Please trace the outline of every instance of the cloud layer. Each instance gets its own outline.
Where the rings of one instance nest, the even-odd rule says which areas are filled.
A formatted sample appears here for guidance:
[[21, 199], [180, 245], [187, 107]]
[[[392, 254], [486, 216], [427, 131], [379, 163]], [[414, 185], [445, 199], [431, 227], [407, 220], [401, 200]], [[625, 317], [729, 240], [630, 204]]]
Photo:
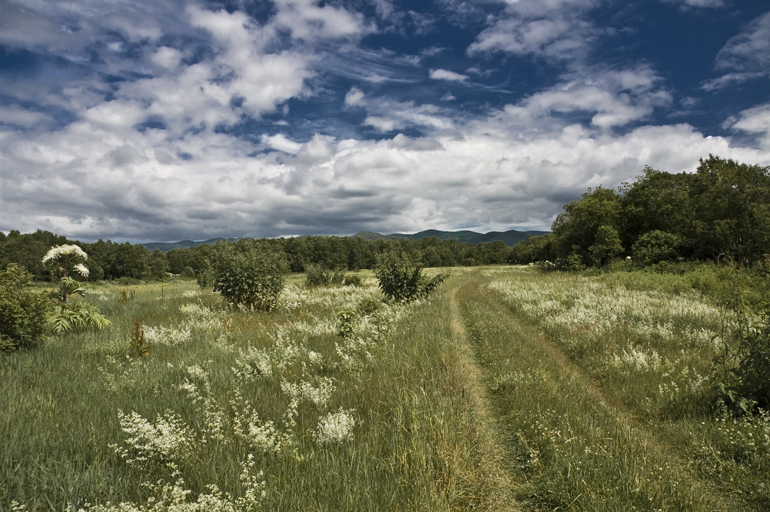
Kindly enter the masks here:
[[[577, 198], [587, 187], [614, 187], [638, 174], [646, 164], [672, 172], [692, 171], [709, 152], [751, 163], [770, 164], [770, 99], [766, 97], [723, 116], [721, 134], [707, 133], [673, 114], [685, 96], [649, 58], [629, 58], [608, 65], [593, 54], [624, 27], [601, 25], [594, 13], [611, 3], [598, 0], [522, 0], [470, 11], [464, 3], [440, 2], [436, 10], [417, 12], [397, 2], [378, 0], [368, 4], [322, 3], [312, 0], [277, 0], [267, 9], [224, 9], [220, 6], [168, 0], [149, 2], [86, 1], [49, 3], [9, 0], [0, 7], [0, 203], [0, 231], [46, 229], [80, 239], [178, 240], [228, 236], [282, 236], [306, 234], [351, 234], [361, 230], [411, 232], [426, 229], [547, 229], [564, 202]], [[745, 22], [712, 58], [713, 76], [700, 91], [721, 91], [733, 84], [766, 79], [770, 69], [766, 57], [769, 12]], [[445, 22], [466, 33], [464, 42], [441, 33]], [[716, 2], [687, 2], [691, 9], [719, 10]], [[515, 76], [517, 69], [541, 77], [537, 83]]]

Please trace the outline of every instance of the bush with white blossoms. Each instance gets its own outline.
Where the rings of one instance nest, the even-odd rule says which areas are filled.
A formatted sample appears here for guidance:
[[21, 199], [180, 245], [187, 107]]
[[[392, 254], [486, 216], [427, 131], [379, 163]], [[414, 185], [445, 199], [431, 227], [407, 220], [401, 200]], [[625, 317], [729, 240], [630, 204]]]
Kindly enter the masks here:
[[194, 436], [192, 431], [181, 418], [171, 411], [167, 411], [162, 417], [159, 413], [154, 424], [132, 410], [131, 414], [125, 414], [119, 409], [118, 417], [121, 428], [128, 436], [125, 440], [128, 449], [112, 445], [115, 452], [130, 464], [136, 464], [142, 466], [152, 462], [167, 464], [185, 458], [190, 452], [194, 442]]
[[354, 409], [346, 410], [341, 409], [336, 412], [330, 413], [323, 417], [321, 417], [313, 434], [313, 438], [320, 445], [343, 443], [342, 442], [353, 440], [353, 429], [355, 425], [355, 420], [353, 416]]

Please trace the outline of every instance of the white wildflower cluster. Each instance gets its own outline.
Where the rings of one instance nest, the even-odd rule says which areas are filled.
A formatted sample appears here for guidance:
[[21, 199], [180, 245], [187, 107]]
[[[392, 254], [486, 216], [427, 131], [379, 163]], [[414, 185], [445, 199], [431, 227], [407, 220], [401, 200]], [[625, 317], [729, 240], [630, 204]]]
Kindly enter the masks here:
[[235, 434], [246, 442], [253, 448], [264, 453], [277, 454], [295, 445], [294, 436], [291, 432], [285, 432], [280, 430], [273, 421], [261, 421], [257, 413], [248, 404], [242, 413], [236, 415], [234, 419], [234, 428]]
[[186, 483], [178, 472], [174, 472], [175, 482], [171, 484], [160, 481], [148, 486], [155, 496], [151, 497], [146, 504], [140, 505], [128, 502], [124, 502], [114, 505], [110, 503], [103, 505], [90, 505], [80, 508], [78, 512], [238, 512], [259, 510], [261, 503], [266, 496], [266, 483], [263, 478], [263, 471], [256, 472], [253, 455], [249, 454], [247, 460], [241, 463], [242, 470], [240, 478], [242, 487], [244, 491], [243, 496], [236, 498], [228, 493], [223, 492], [215, 485], [211, 484], [206, 487], [207, 491], [198, 495], [196, 499], [192, 501], [192, 491], [186, 488]]
[[282, 297], [280, 307], [291, 310], [303, 307], [325, 308], [331, 310], [354, 309], [355, 305], [366, 299], [377, 299], [380, 293], [375, 280], [371, 279], [365, 279], [363, 285], [359, 287], [346, 286], [340, 287], [329, 287], [307, 288], [291, 284], [287, 286], [282, 293]]
[[764, 464], [770, 456], [770, 414], [763, 409], [759, 409], [759, 414], [755, 416], [732, 417], [728, 416], [716, 420], [715, 425], [709, 425], [710, 429], [715, 429], [721, 438], [721, 444], [729, 446], [736, 451], [742, 453], [749, 465]]
[[637, 348], [633, 346], [629, 346], [619, 354], [615, 353], [611, 362], [612, 365], [617, 368], [634, 370], [639, 373], [651, 371], [656, 371], [660, 368], [663, 361], [661, 357], [656, 351], [651, 349], [648, 352], [641, 348]]
[[182, 293], [182, 297], [185, 298], [197, 298], [200, 294], [200, 292], [195, 290], [187, 290]]
[[697, 396], [704, 392], [704, 389], [709, 380], [708, 376], [702, 376], [693, 368], [685, 366], [679, 370], [673, 369], [664, 373], [661, 377], [661, 381], [659, 385], [659, 396], [670, 403], [680, 403], [686, 395], [693, 396]]
[[[193, 365], [186, 368], [187, 373], [193, 380], [186, 378], [184, 383], [179, 386], [179, 389], [186, 392], [188, 396], [198, 408], [198, 412], [204, 417], [203, 443], [213, 440], [218, 441], [224, 441], [224, 412], [212, 397], [210, 378], [207, 372], [197, 365]], [[198, 387], [194, 381], [200, 382], [202, 390]]]
[[248, 347], [247, 351], [241, 351], [239, 356], [235, 359], [235, 366], [231, 367], [232, 372], [240, 380], [252, 380], [259, 377], [268, 377], [273, 375], [273, 367], [271, 355], [267, 350], [254, 347]]
[[285, 380], [281, 381], [281, 390], [290, 397], [300, 403], [303, 401], [311, 402], [320, 408], [325, 408], [329, 401], [335, 388], [332, 379], [327, 377], [322, 377], [317, 379], [319, 385], [313, 386], [310, 382], [304, 381], [297, 383], [291, 383]]
[[321, 336], [336, 333], [337, 324], [336, 323], [336, 319], [327, 317], [328, 318], [312, 318], [308, 321], [304, 320], [291, 323], [291, 329], [296, 332], [302, 335], [313, 336]]
[[345, 338], [335, 343], [336, 353], [340, 359], [342, 367], [350, 371], [361, 371], [373, 359], [372, 350], [376, 344], [374, 340], [365, 338], [358, 336]]
[[64, 245], [56, 246], [51, 248], [42, 259], [42, 263], [49, 263], [58, 261], [63, 258], [74, 257], [81, 258], [85, 260], [89, 259], [87, 255], [79, 246], [75, 245], [66, 244]]
[[149, 343], [160, 344], [170, 346], [175, 346], [189, 342], [191, 339], [191, 331], [189, 327], [183, 327], [177, 328], [171, 327], [159, 326], [157, 327], [145, 327], [144, 330], [145, 338]]
[[234, 412], [233, 425], [234, 434], [246, 442], [253, 448], [264, 453], [277, 454], [287, 449], [295, 446], [294, 434], [289, 431], [281, 431], [273, 421], [262, 421], [253, 405], [245, 402], [238, 388], [234, 392], [234, 398], [230, 403]]
[[204, 306], [194, 303], [191, 303], [180, 306], [180, 311], [187, 317], [183, 323], [188, 327], [206, 330], [222, 329], [221, 315]]
[[130, 464], [146, 465], [151, 462], [159, 462], [164, 464], [184, 459], [189, 454], [194, 442], [194, 437], [191, 430], [182, 419], [169, 410], [162, 417], [159, 413], [154, 424], [149, 421], [134, 411], [127, 415], [119, 409], [118, 416], [121, 428], [128, 436], [124, 441], [128, 449], [113, 445], [114, 451]]
[[314, 440], [321, 445], [336, 444], [353, 440], [353, 429], [355, 425], [355, 420], [353, 416], [354, 410], [345, 410], [341, 409], [336, 412], [330, 413], [320, 418], [313, 435]]
[[629, 290], [622, 286], [609, 286], [603, 283], [580, 277], [566, 278], [559, 275], [560, 279], [522, 280], [498, 280], [491, 283], [490, 288], [501, 293], [509, 304], [531, 317], [536, 318], [548, 327], [563, 328], [601, 335], [621, 326], [644, 337], [683, 346], [694, 346], [716, 350], [719, 337], [716, 331], [701, 327], [704, 322], [714, 323], [719, 317], [719, 310], [694, 292], [675, 295], [657, 291]]

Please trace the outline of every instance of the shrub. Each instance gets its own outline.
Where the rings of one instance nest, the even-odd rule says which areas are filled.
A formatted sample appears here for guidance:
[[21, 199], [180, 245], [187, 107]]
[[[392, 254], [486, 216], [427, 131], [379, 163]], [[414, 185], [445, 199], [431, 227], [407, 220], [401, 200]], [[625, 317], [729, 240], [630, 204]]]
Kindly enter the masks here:
[[362, 280], [360, 275], [355, 275], [345, 276], [342, 285], [347, 286], [360, 287], [362, 284]]
[[446, 276], [441, 274], [429, 279], [422, 275], [422, 268], [413, 261], [408, 256], [390, 252], [378, 256], [375, 268], [375, 275], [379, 282], [379, 287], [387, 298], [399, 302], [406, 302], [426, 296], [445, 280]]
[[752, 307], [747, 301], [741, 301], [735, 307], [737, 315], [737, 325], [736, 334], [738, 343], [735, 349], [726, 344], [722, 353], [715, 363], [717, 392], [720, 401], [735, 411], [752, 412], [758, 407], [766, 410], [770, 404], [770, 303], [766, 300], [756, 307]]
[[240, 307], [248, 310], [269, 311], [275, 307], [284, 286], [284, 275], [287, 270], [287, 266], [282, 256], [273, 252], [259, 248], [249, 248], [241, 253], [229, 248], [225, 248], [220, 253], [213, 269], [214, 285], [214, 291], [218, 292], [235, 307]]
[[32, 275], [16, 264], [11, 264], [0, 273], [0, 349], [13, 349], [30, 345], [38, 341], [45, 331], [45, 316], [50, 304], [44, 293], [35, 290], [29, 287]]
[[214, 271], [209, 265], [203, 270], [198, 272], [196, 276], [196, 280], [199, 286], [203, 289], [207, 289], [211, 288], [214, 284]]
[[338, 267], [332, 273], [330, 279], [331, 284], [338, 285], [343, 285], [345, 278], [345, 269]]
[[573, 245], [573, 251], [566, 259], [563, 265], [563, 268], [568, 271], [582, 271], [586, 269], [586, 266], [583, 260], [583, 258], [579, 251], [579, 247]]
[[325, 286], [329, 284], [331, 279], [330, 273], [323, 266], [315, 264], [309, 264], [306, 268], [306, 286], [310, 287]]
[[646, 265], [652, 265], [664, 261], [673, 260], [679, 255], [678, 250], [682, 240], [679, 236], [659, 230], [653, 230], [641, 236], [634, 244], [632, 248], [634, 260]]

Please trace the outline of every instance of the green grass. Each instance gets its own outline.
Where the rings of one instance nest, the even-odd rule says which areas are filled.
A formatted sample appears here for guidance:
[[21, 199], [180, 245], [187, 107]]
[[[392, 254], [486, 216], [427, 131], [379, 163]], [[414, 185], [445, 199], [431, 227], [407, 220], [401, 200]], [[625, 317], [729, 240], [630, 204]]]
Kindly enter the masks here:
[[[680, 283], [682, 289], [664, 289], [642, 274], [635, 283], [633, 275], [603, 275], [592, 277], [573, 274], [530, 272], [522, 269], [467, 275], [458, 295], [464, 298], [463, 312], [498, 415], [504, 419], [509, 448], [518, 454], [514, 473], [528, 480], [518, 497], [532, 509], [617, 510], [765, 510], [770, 506], [769, 423], [761, 418], [723, 421], [716, 415], [712, 397], [710, 367], [721, 343], [723, 312], [708, 298]], [[668, 287], [676, 277], [667, 276]]]
[[[364, 271], [362, 287], [304, 287], [304, 275], [291, 275], [278, 308], [269, 314], [233, 311], [216, 295], [182, 279], [156, 284], [95, 286], [84, 298], [99, 307], [111, 323], [107, 329], [52, 336], [33, 349], [0, 354], [0, 508], [9, 511], [15, 501], [31, 510], [107, 510], [123, 502], [123, 510], [150, 510], [149, 499], [177, 505], [176, 510], [210, 510], [193, 502], [203, 498], [249, 510], [448, 510], [767, 510], [770, 506], [770, 421], [721, 415], [713, 406], [711, 363], [729, 332], [731, 318], [710, 294], [719, 287], [708, 271], [697, 270], [681, 275], [626, 272], [585, 275], [535, 272], [518, 266], [451, 270], [452, 276], [428, 300], [401, 306], [384, 303], [371, 273]], [[130, 357], [129, 339], [136, 320], [140, 321], [151, 349], [147, 358]], [[357, 311], [351, 338], [338, 336], [338, 312]], [[353, 418], [353, 427], [322, 428], [334, 418]], [[132, 442], [141, 422], [152, 434]], [[254, 463], [250, 482], [241, 479], [249, 459]], [[244, 505], [249, 491], [256, 492], [258, 505]], [[172, 499], [169, 490], [190, 494]], [[134, 428], [125, 420], [135, 412]]]
[[[301, 276], [292, 276], [279, 308], [271, 314], [231, 311], [216, 296], [186, 281], [125, 287], [101, 285], [86, 296], [112, 321], [103, 331], [71, 333], [47, 340], [32, 350], [0, 354], [0, 506], [8, 510], [14, 501], [32, 510], [67, 510], [91, 504], [142, 504], [163, 493], [156, 481], [171, 487], [180, 476], [192, 502], [201, 494], [214, 495], [210, 484], [237, 499], [249, 490], [239, 478], [249, 453], [266, 491], [260, 507], [266, 510], [496, 510], [507, 507], [507, 483], [499, 470], [487, 424], [477, 419], [482, 402], [467, 390], [468, 353], [458, 354], [463, 345], [444, 317], [445, 297], [403, 307], [383, 304], [371, 274], [364, 274], [364, 286], [306, 289]], [[130, 432], [119, 422], [118, 410], [127, 416], [134, 412], [157, 427], [160, 419], [181, 419], [193, 441], [185, 445], [182, 426], [163, 438], [180, 444], [171, 455], [151, 452], [143, 464], [129, 463], [138, 453], [128, 442]], [[319, 420], [342, 410], [355, 420], [350, 439], [323, 444], [318, 441]], [[373, 315], [358, 315], [353, 343], [336, 336], [337, 311], [355, 309], [363, 302], [381, 304]], [[140, 320], [150, 347], [149, 356], [140, 359], [129, 357], [128, 342], [136, 319]], [[268, 439], [285, 441], [280, 450], [274, 450], [244, 434], [249, 425], [266, 428]], [[292, 404], [291, 384], [298, 394]]]

